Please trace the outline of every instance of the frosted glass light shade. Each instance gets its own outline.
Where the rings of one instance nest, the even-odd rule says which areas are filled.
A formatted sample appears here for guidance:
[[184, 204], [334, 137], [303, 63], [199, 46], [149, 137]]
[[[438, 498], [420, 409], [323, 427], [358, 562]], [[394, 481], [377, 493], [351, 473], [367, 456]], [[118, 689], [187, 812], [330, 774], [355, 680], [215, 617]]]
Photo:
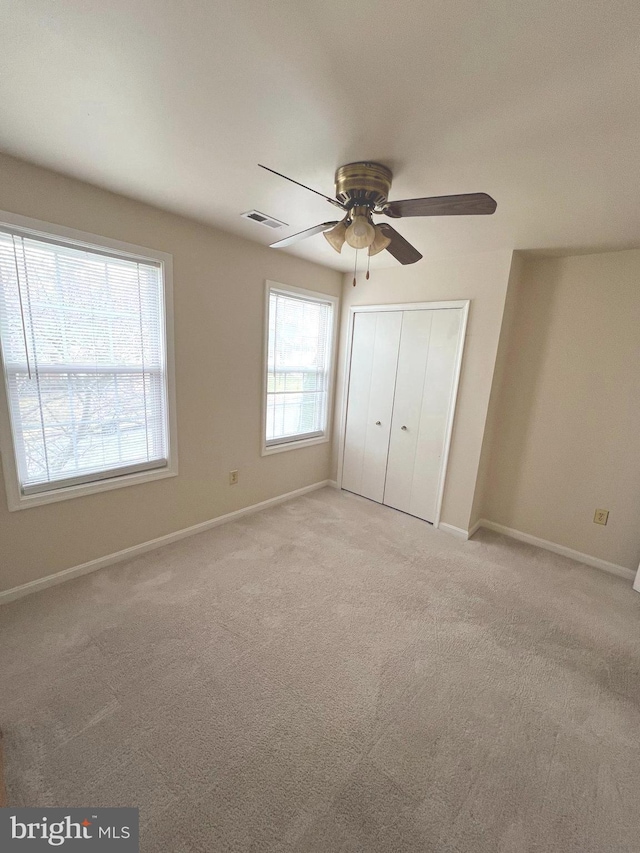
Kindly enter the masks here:
[[355, 249], [362, 249], [371, 245], [374, 241], [376, 234], [375, 228], [365, 215], [355, 215], [352, 220], [352, 224], [347, 228], [345, 238], [348, 245]]
[[373, 242], [369, 247], [368, 255], [371, 256], [376, 255], [388, 247], [391, 242], [391, 239], [385, 235], [381, 227], [379, 225], [375, 227], [375, 238]]
[[330, 230], [323, 232], [324, 237], [336, 252], [340, 253], [345, 241], [345, 235], [347, 228], [345, 221], [343, 220]]

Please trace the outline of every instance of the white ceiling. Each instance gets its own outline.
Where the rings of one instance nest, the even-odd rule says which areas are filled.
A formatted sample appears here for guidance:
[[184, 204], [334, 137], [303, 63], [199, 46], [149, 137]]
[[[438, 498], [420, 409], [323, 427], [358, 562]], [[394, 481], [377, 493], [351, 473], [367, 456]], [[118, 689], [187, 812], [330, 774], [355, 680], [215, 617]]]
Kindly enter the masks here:
[[[0, 150], [121, 193], [204, 220], [263, 244], [336, 216], [339, 212], [323, 200], [257, 168], [258, 161], [332, 196], [334, 168], [352, 160], [375, 159], [394, 169], [393, 198], [485, 191], [499, 202], [495, 216], [414, 219], [393, 223], [421, 252], [516, 248], [558, 253], [640, 246], [640, 4], [635, 0], [373, 0], [262, 0], [5, 0], [0, 6]], [[288, 251], [345, 270], [353, 261], [352, 249], [336, 255], [319, 235]], [[252, 207], [285, 221], [291, 227], [274, 232], [238, 216]], [[375, 265], [397, 263], [384, 252]]]

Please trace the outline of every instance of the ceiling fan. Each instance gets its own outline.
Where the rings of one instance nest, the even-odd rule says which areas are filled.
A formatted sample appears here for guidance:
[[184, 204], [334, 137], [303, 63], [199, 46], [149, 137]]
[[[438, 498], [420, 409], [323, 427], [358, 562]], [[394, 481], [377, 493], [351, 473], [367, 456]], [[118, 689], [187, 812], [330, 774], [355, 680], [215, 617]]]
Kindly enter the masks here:
[[320, 196], [346, 213], [342, 219], [322, 223], [271, 244], [271, 248], [283, 248], [321, 232], [336, 252], [340, 253], [345, 242], [354, 249], [368, 249], [368, 255], [372, 256], [386, 250], [403, 265], [415, 263], [423, 256], [386, 221], [375, 225], [371, 215], [385, 215], [393, 219], [405, 217], [458, 215], [486, 215], [495, 213], [497, 202], [486, 193], [475, 193], [392, 201], [387, 201], [392, 181], [392, 172], [384, 165], [367, 161], [350, 163], [339, 167], [335, 174], [336, 197], [332, 198], [261, 164], [260, 167]]

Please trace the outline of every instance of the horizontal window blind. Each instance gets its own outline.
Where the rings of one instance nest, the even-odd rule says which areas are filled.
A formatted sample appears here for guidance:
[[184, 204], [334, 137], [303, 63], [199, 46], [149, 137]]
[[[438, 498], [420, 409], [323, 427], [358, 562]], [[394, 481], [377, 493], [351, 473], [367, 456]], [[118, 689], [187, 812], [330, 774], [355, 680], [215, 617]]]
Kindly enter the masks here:
[[331, 303], [290, 295], [271, 289], [269, 299], [269, 321], [267, 375], [266, 446], [290, 441], [322, 436], [326, 430], [328, 406], [329, 372], [333, 307]]
[[168, 453], [166, 369], [162, 268], [160, 264], [11, 231], [0, 231], [0, 333], [19, 481], [23, 495], [166, 466]]

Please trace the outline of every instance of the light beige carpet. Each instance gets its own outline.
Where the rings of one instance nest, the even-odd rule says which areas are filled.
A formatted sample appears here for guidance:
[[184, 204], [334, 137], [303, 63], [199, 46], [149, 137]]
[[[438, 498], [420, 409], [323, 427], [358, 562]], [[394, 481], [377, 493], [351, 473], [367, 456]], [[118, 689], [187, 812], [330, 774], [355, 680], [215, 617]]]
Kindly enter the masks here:
[[5, 733], [10, 804], [78, 806], [138, 805], [141, 811], [142, 849], [148, 853], [295, 851], [299, 853], [623, 853], [640, 851], [639, 598], [625, 581], [484, 531], [465, 544], [410, 517], [357, 497], [328, 489], [0, 608], [0, 723]]

